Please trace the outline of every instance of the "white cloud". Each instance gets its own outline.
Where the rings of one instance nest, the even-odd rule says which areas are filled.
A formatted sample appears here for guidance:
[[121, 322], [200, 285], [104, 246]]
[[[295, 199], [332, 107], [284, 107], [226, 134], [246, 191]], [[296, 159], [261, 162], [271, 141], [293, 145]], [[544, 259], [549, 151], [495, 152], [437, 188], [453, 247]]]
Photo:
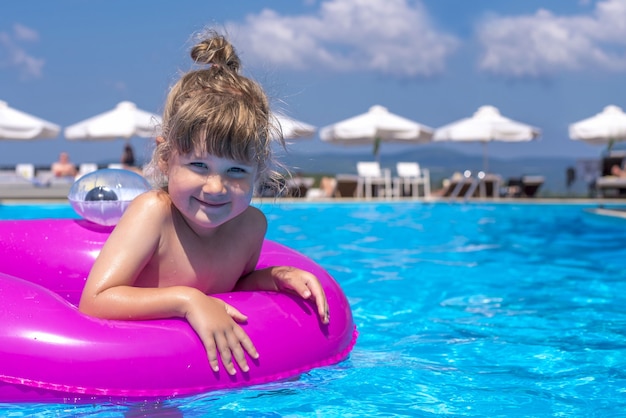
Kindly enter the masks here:
[[557, 16], [546, 10], [539, 10], [533, 15], [510, 17], [492, 17], [484, 21], [478, 29], [478, 37], [484, 50], [479, 62], [479, 68], [488, 72], [509, 77], [536, 77], [549, 76], [565, 71], [599, 70], [616, 71], [626, 71], [626, 0], [606, 0], [597, 3], [592, 13], [588, 15]]
[[34, 30], [18, 23], [16, 23], [13, 28], [16, 39], [20, 40], [29, 41], [39, 41], [39, 33]]
[[406, 0], [328, 0], [321, 3], [319, 10], [312, 15], [283, 16], [272, 10], [266, 9], [257, 15], [248, 15], [244, 24], [227, 24], [230, 33], [247, 60], [266, 63], [292, 69], [309, 69], [317, 67], [333, 71], [371, 71], [403, 77], [430, 76], [444, 72], [446, 60], [458, 45], [459, 41], [451, 35], [435, 30], [428, 15], [418, 0], [410, 3]]
[[35, 30], [19, 24], [15, 24], [12, 32], [0, 32], [0, 67], [5, 68], [11, 68], [15, 69], [19, 72], [22, 79], [31, 78], [40, 78], [45, 61], [41, 58], [37, 58], [31, 55], [21, 46], [20, 42], [33, 42], [39, 40], [39, 35]]

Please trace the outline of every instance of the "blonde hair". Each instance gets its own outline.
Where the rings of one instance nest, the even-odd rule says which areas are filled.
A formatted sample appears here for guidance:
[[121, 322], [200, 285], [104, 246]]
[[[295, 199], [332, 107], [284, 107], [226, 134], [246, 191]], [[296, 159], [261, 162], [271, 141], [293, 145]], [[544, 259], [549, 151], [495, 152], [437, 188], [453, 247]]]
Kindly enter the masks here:
[[166, 100], [161, 130], [164, 141], [158, 142], [145, 173], [157, 187], [167, 188], [167, 178], [159, 167], [159, 163], [167, 163], [173, 152], [184, 154], [195, 151], [244, 162], [257, 167], [257, 180], [280, 182], [280, 175], [270, 167], [274, 163], [271, 145], [272, 140], [278, 140], [284, 148], [285, 143], [281, 130], [271, 114], [268, 98], [259, 84], [239, 73], [241, 64], [234, 48], [226, 38], [211, 30], [204, 38], [191, 49], [191, 57], [195, 63], [204, 67], [187, 72], [172, 87]]

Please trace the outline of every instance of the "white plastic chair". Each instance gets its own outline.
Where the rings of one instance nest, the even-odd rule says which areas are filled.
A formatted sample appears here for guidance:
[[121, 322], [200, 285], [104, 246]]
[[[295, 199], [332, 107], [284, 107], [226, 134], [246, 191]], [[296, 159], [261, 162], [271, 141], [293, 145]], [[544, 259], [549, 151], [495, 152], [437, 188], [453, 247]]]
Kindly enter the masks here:
[[79, 166], [79, 170], [76, 179], [78, 179], [83, 176], [87, 174], [98, 170], [98, 165], [95, 163], [81, 163]]
[[[358, 185], [357, 188], [357, 197], [363, 197], [363, 194], [366, 199], [372, 199], [372, 186], [384, 187], [383, 196], [390, 197], [392, 196], [392, 184], [389, 170], [381, 170], [379, 162], [357, 162]], [[377, 191], [377, 197], [381, 196]]]
[[28, 180], [33, 180], [35, 175], [35, 171], [34, 164], [26, 163], [20, 163], [22, 164], [17, 164], [15, 168], [16, 175], [22, 178], [24, 178]]
[[399, 162], [396, 166], [397, 175], [394, 179], [394, 194], [397, 198], [403, 196], [405, 190], [410, 189], [412, 197], [419, 197], [419, 186], [422, 185], [424, 192], [424, 197], [430, 197], [430, 178], [428, 169], [422, 169], [418, 163], [414, 162]]

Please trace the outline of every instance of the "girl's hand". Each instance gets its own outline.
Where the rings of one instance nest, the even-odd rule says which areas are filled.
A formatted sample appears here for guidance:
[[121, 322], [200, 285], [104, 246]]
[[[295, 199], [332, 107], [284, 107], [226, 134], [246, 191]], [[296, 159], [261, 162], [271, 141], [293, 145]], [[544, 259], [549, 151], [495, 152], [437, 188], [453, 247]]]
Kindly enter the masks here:
[[201, 294], [190, 302], [190, 307], [186, 313], [185, 317], [200, 338], [207, 352], [208, 359], [212, 370], [216, 372], [219, 370], [218, 353], [227, 372], [231, 375], [236, 374], [233, 358], [243, 372], [249, 371], [244, 351], [254, 359], [258, 358], [258, 353], [247, 334], [236, 322], [246, 322], [247, 317], [230, 305], [216, 298]]
[[329, 324], [329, 308], [323, 288], [317, 278], [312, 274], [306, 271], [294, 267], [286, 266], [277, 266], [271, 268], [272, 277], [278, 290], [284, 290], [291, 291], [299, 295], [305, 299], [313, 298], [316, 304], [320, 320], [325, 324]]

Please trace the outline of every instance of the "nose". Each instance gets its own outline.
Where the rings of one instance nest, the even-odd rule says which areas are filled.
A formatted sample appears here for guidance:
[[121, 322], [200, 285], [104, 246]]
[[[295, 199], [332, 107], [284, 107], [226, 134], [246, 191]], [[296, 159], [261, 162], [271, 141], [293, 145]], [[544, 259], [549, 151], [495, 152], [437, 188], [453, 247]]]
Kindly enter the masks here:
[[222, 194], [226, 192], [225, 184], [221, 176], [217, 174], [213, 174], [207, 176], [206, 180], [203, 186], [203, 192], [211, 194]]

